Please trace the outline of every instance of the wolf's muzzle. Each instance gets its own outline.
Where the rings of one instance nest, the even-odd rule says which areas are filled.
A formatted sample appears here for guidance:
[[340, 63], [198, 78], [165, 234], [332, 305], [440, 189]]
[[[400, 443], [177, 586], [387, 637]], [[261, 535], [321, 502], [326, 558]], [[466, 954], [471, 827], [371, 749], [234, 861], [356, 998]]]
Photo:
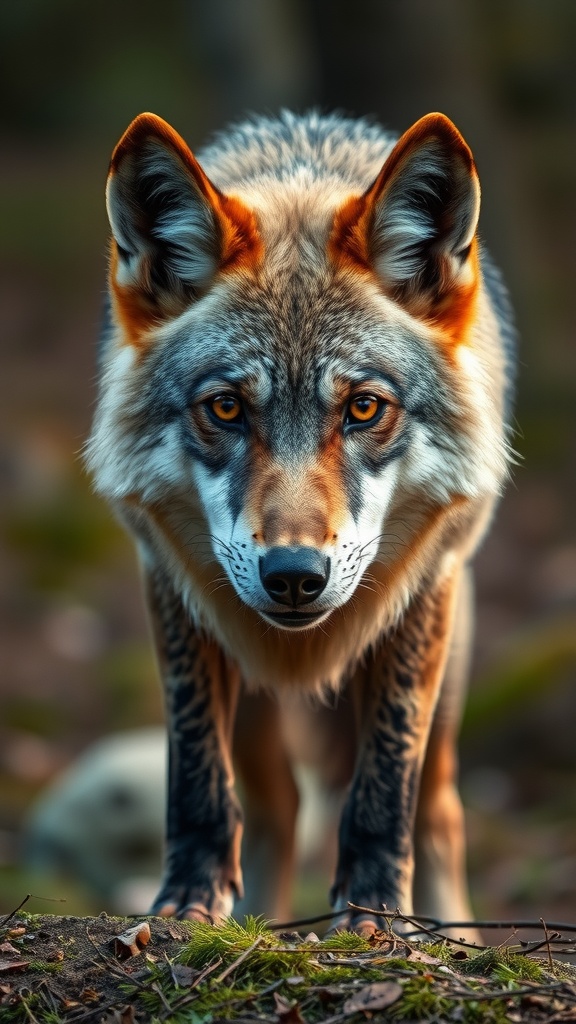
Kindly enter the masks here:
[[270, 549], [260, 560], [259, 566], [261, 581], [269, 597], [277, 603], [296, 608], [313, 602], [322, 594], [328, 581], [330, 570], [330, 559], [315, 548], [307, 547], [286, 547], [278, 546]]

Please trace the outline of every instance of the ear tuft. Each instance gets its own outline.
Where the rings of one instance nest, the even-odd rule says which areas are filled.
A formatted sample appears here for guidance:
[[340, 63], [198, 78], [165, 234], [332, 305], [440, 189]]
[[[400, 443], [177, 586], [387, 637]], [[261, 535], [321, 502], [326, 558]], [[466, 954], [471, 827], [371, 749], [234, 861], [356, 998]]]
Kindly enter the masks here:
[[479, 212], [480, 191], [472, 155], [468, 147], [451, 122], [442, 115], [434, 114], [421, 119], [398, 143], [385, 165], [374, 187], [374, 214], [371, 249], [376, 272], [389, 287], [410, 294], [426, 291], [442, 294], [454, 284], [467, 257], [475, 234]]
[[107, 208], [116, 250], [112, 268], [113, 286], [118, 294], [130, 292], [132, 304], [136, 295], [157, 317], [176, 312], [209, 287], [220, 269], [233, 266], [239, 259], [255, 254], [259, 241], [254, 215], [236, 199], [224, 196], [211, 182], [183, 140], [165, 121], [153, 114], [145, 113], [134, 119], [112, 154], [107, 187]]
[[417, 314], [440, 318], [446, 314], [452, 297], [462, 306], [462, 288], [471, 293], [475, 279], [475, 237], [479, 213], [480, 195], [479, 183], [471, 151], [451, 121], [442, 114], [429, 114], [416, 123], [396, 144], [375, 181], [365, 194], [351, 201], [336, 215], [335, 226], [341, 248], [374, 272], [386, 291]]

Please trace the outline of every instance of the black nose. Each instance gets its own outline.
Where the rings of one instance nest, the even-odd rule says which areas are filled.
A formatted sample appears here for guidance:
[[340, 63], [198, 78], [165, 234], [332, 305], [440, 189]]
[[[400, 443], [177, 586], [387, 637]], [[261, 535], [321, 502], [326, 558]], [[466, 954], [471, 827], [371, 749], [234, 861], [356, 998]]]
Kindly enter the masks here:
[[260, 560], [260, 576], [264, 587], [268, 594], [275, 602], [293, 607], [309, 604], [319, 597], [325, 588], [328, 581], [330, 566], [329, 559], [316, 549], [308, 547], [282, 547], [278, 546], [270, 549]]

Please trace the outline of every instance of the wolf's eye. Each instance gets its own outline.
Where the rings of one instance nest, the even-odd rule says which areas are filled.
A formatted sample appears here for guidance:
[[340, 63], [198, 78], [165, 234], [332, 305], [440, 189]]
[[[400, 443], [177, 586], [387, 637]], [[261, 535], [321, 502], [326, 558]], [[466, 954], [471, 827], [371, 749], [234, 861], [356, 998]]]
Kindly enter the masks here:
[[225, 423], [237, 423], [241, 421], [243, 416], [242, 404], [238, 398], [230, 394], [223, 394], [217, 396], [209, 401], [209, 407], [211, 411], [217, 419]]
[[345, 425], [352, 425], [356, 424], [361, 425], [368, 424], [379, 416], [385, 404], [383, 400], [371, 394], [360, 394], [351, 399], [347, 407], [345, 418]]

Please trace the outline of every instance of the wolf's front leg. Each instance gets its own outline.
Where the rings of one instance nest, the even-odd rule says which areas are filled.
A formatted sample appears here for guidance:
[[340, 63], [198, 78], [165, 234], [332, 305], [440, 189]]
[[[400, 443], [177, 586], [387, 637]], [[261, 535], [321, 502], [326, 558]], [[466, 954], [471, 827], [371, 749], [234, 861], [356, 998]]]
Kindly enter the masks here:
[[235, 791], [231, 755], [232, 731], [239, 686], [238, 674], [226, 661], [220, 649], [193, 626], [179, 598], [161, 574], [148, 578], [148, 595], [159, 660], [165, 688], [169, 736], [169, 769], [166, 849], [164, 875], [161, 890], [152, 908], [152, 913], [203, 920], [216, 920], [230, 914], [235, 898], [242, 895], [240, 860], [242, 817]]
[[344, 912], [334, 925], [366, 933], [383, 926], [383, 920], [347, 908], [347, 902], [372, 909], [380, 909], [384, 903], [390, 911], [412, 912], [413, 852], [413, 834], [420, 776], [434, 708], [445, 662], [450, 635], [454, 586], [453, 581], [447, 582], [415, 598], [396, 631], [373, 652], [353, 686], [356, 690], [359, 724], [359, 750], [356, 769], [341, 820], [337, 873], [331, 896], [334, 907]]

